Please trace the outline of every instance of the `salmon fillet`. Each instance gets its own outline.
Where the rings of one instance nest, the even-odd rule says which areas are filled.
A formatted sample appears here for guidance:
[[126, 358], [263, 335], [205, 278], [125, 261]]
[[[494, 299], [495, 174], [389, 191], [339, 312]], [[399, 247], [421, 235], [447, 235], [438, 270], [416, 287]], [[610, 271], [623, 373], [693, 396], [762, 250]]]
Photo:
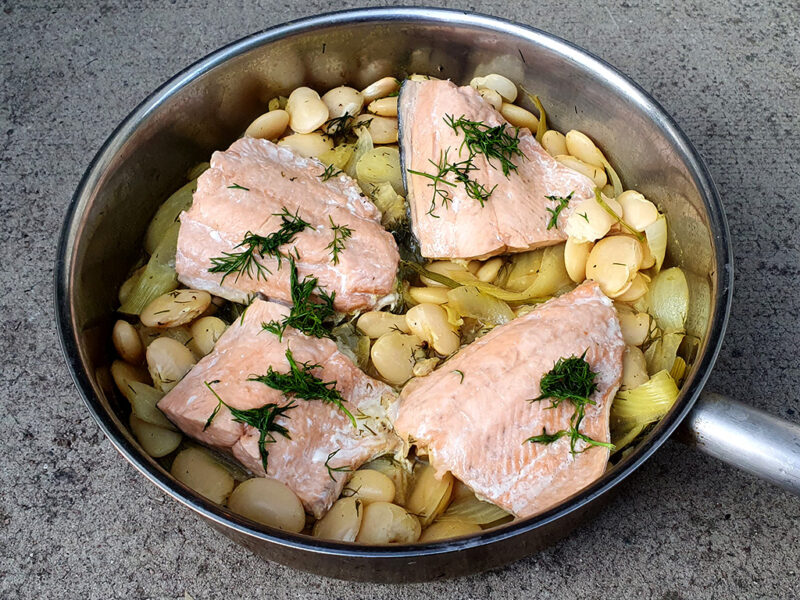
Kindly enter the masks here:
[[610, 441], [609, 418], [611, 403], [621, 379], [624, 344], [615, 310], [594, 281], [587, 283], [494, 330], [458, 352], [452, 359], [428, 376], [414, 379], [402, 390], [395, 431], [427, 450], [438, 475], [448, 471], [471, 487], [475, 493], [520, 517], [535, 515], [561, 502], [603, 474], [609, 457], [609, 449], [590, 445], [584, 452], [571, 454], [568, 436], [550, 444], [525, 442], [527, 438], [568, 428], [574, 405], [566, 401], [552, 409], [550, 400], [527, 402], [539, 396], [541, 378], [552, 369], [558, 359], [583, 355], [596, 375], [597, 390], [591, 397], [597, 405], [588, 405], [579, 431], [597, 441]]
[[[444, 121], [448, 115], [457, 120], [461, 117], [493, 126], [508, 124], [506, 120], [471, 87], [458, 87], [450, 81], [431, 80], [427, 81], [405, 81], [399, 99], [400, 145], [413, 229], [425, 258], [442, 258], [481, 259], [500, 254], [521, 252], [561, 242], [567, 239], [563, 229], [573, 206], [594, 196], [594, 184], [591, 179], [559, 163], [546, 152], [527, 128], [519, 129], [519, 149], [525, 156], [512, 156], [510, 161], [518, 167], [506, 177], [495, 158], [488, 162], [484, 154], [478, 154], [472, 160], [477, 169], [468, 175], [492, 191], [483, 208], [477, 200], [468, 196], [463, 183], [443, 188], [451, 194], [451, 202], [445, 207], [438, 198], [435, 208], [431, 210], [434, 193], [431, 180], [421, 175], [408, 173], [408, 169], [433, 174], [438, 170], [431, 162], [438, 164], [447, 150], [448, 163], [467, 160], [469, 150], [461, 147], [465, 137], [461, 131], [457, 133]], [[547, 209], [558, 205], [545, 196], [565, 197], [573, 192], [570, 206], [560, 212], [557, 228], [546, 229], [551, 216]], [[454, 183], [454, 175], [448, 174], [445, 179]], [[513, 135], [513, 128], [509, 125], [506, 130]]]
[[[343, 174], [322, 181], [324, 165], [315, 159], [302, 157], [290, 150], [263, 139], [243, 138], [233, 143], [227, 151], [214, 153], [208, 170], [200, 176], [191, 208], [182, 214], [176, 254], [176, 270], [180, 281], [190, 287], [204, 290], [233, 301], [244, 302], [256, 291], [276, 300], [290, 301], [289, 268], [279, 268], [278, 260], [267, 255], [257, 260], [272, 273], [259, 279], [256, 272], [229, 275], [223, 279], [223, 273], [210, 273], [211, 259], [242, 250], [235, 248], [249, 232], [264, 236], [281, 229], [281, 218], [276, 215], [285, 209], [292, 215], [296, 214], [312, 226], [296, 234], [293, 242], [282, 249], [285, 255], [295, 246], [300, 258], [296, 260], [300, 277], [313, 274], [328, 294], [335, 292], [335, 308], [346, 312], [373, 307], [379, 298], [393, 292], [399, 257], [395, 240], [380, 224], [381, 213], [363, 194], [354, 180]], [[329, 245], [334, 237], [332, 223], [352, 229], [352, 234], [338, 254], [338, 264], [333, 264]]]
[[223, 406], [205, 431], [204, 425], [219, 403], [204, 382], [215, 382], [212, 389], [232, 408], [244, 410], [258, 408], [270, 403], [285, 405], [289, 400], [280, 392], [258, 381], [247, 381], [250, 376], [266, 374], [270, 365], [277, 373], [290, 371], [285, 351], [290, 348], [296, 361], [322, 365], [313, 374], [324, 381], [333, 381], [346, 401], [344, 405], [356, 417], [357, 429], [337, 406], [316, 400], [295, 399], [295, 406], [276, 422], [288, 428], [291, 440], [275, 433], [275, 443], [268, 444], [268, 476], [282, 481], [297, 494], [307, 511], [320, 518], [339, 495], [348, 477], [348, 472], [328, 472], [325, 463], [331, 453], [336, 452], [328, 466], [355, 469], [372, 458], [399, 450], [403, 446], [400, 438], [393, 432], [390, 419], [395, 409], [396, 396], [387, 385], [369, 377], [340, 352], [332, 340], [309, 337], [291, 328], [287, 328], [281, 342], [275, 335], [262, 330], [262, 323], [280, 319], [288, 313], [287, 307], [271, 302], [256, 300], [248, 308], [243, 319], [233, 323], [218, 341], [213, 351], [204, 357], [157, 405], [182, 431], [201, 442], [232, 454], [256, 475], [265, 476], [258, 445], [259, 431], [249, 425], [234, 421], [228, 408]]

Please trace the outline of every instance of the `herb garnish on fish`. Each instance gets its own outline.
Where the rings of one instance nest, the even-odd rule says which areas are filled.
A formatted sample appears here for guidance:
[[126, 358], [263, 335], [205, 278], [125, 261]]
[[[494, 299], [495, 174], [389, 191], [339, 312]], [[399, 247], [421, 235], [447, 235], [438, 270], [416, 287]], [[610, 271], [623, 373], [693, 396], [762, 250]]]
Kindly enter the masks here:
[[337, 467], [333, 467], [329, 465], [330, 461], [341, 449], [339, 448], [328, 454], [327, 458], [324, 464], [328, 472], [329, 476], [331, 480], [336, 481], [336, 477], [332, 474], [335, 472], [350, 472], [353, 470], [350, 466], [344, 465]]
[[324, 170], [319, 176], [322, 181], [326, 181], [342, 173], [342, 170], [336, 169], [335, 165], [332, 164], [327, 166]]
[[270, 403], [258, 408], [243, 410], [234, 408], [225, 403], [212, 387], [213, 384], [219, 383], [219, 379], [209, 382], [203, 382], [206, 386], [218, 400], [218, 404], [207, 420], [203, 428], [203, 432], [209, 427], [223, 405], [229, 409], [234, 421], [246, 424], [258, 429], [260, 433], [258, 445], [262, 463], [265, 473], [267, 473], [268, 459], [269, 452], [265, 449], [267, 444], [277, 442], [273, 434], [279, 434], [287, 438], [291, 439], [287, 428], [275, 422], [278, 417], [290, 418], [285, 414], [288, 410], [296, 407], [293, 400], [282, 406], [274, 403]]
[[284, 206], [283, 212], [274, 214], [281, 217], [281, 227], [276, 231], [264, 236], [258, 235], [248, 231], [245, 235], [243, 241], [234, 248], [245, 248], [238, 252], [223, 252], [223, 256], [211, 258], [212, 267], [207, 270], [213, 273], [223, 273], [221, 284], [228, 275], [236, 273], [236, 281], [243, 273], [250, 277], [263, 278], [272, 272], [258, 261], [257, 257], [262, 259], [265, 255], [277, 258], [279, 267], [284, 256], [280, 251], [281, 246], [293, 241], [295, 235], [311, 225], [296, 214], [292, 215]]
[[561, 197], [553, 195], [544, 197], [547, 199], [558, 204], [555, 208], [546, 207], [546, 210], [552, 214], [547, 225], [547, 230], [557, 226], [558, 218], [562, 210], [568, 206], [569, 202], [573, 198], [574, 191], [569, 193], [566, 197]]
[[247, 188], [238, 184], [234, 183], [234, 184], [226, 187], [229, 189], [233, 189], [237, 190], [250, 191], [249, 188]]
[[334, 235], [333, 239], [326, 248], [330, 250], [332, 264], [337, 265], [339, 262], [339, 253], [345, 249], [345, 240], [349, 239], [354, 231], [345, 225], [338, 225], [333, 222], [332, 217], [329, 217], [331, 225], [330, 229], [333, 231]]
[[464, 136], [464, 140], [461, 147], [466, 147], [470, 155], [470, 162], [477, 154], [485, 155], [490, 165], [493, 158], [499, 161], [503, 174], [508, 178], [511, 171], [517, 171], [517, 166], [510, 160], [515, 156], [525, 157], [523, 153], [519, 148], [519, 128], [513, 128], [514, 135], [508, 134], [506, 122], [496, 126], [489, 126], [485, 122], [469, 120], [463, 115], [456, 120], [452, 115], [444, 115], [445, 123], [457, 133], [461, 130]]
[[551, 399], [551, 408], [557, 408], [561, 402], [567, 400], [575, 407], [575, 411], [570, 418], [570, 428], [549, 434], [544, 428], [541, 435], [528, 438], [525, 442], [550, 444], [565, 436], [570, 436], [570, 451], [574, 454], [584, 451], [576, 451], [576, 445], [579, 439], [590, 445], [605, 447], [614, 450], [614, 444], [601, 442], [593, 439], [579, 431], [580, 424], [585, 416], [585, 409], [588, 404], [595, 405], [595, 401], [590, 398], [591, 394], [598, 389], [594, 380], [597, 374], [591, 370], [589, 363], [585, 360], [586, 352], [581, 357], [559, 358], [552, 370], [543, 376], [540, 383], [540, 396], [528, 401], [533, 402], [547, 399]]
[[320, 400], [325, 404], [332, 404], [338, 407], [348, 418], [354, 427], [357, 427], [355, 419], [348, 409], [344, 407], [345, 400], [339, 391], [335, 388], [336, 381], [325, 382], [313, 374], [312, 370], [322, 365], [305, 362], [299, 363], [294, 359], [291, 349], [287, 348], [285, 355], [289, 364], [290, 369], [288, 373], [278, 373], [270, 366], [266, 375], [250, 377], [247, 381], [257, 381], [282, 392], [288, 397], [299, 398], [305, 400]]
[[[290, 265], [290, 290], [292, 302], [291, 313], [280, 321], [272, 321], [268, 323], [262, 323], [262, 328], [278, 336], [280, 341], [286, 328], [290, 326], [310, 336], [318, 338], [332, 338], [332, 335], [323, 322], [334, 315], [335, 311], [333, 305], [335, 293], [328, 294], [318, 287], [318, 278], [308, 276], [304, 277], [303, 281], [299, 281], [297, 268], [292, 256], [288, 258]], [[321, 302], [312, 302], [312, 295], [316, 290]]]

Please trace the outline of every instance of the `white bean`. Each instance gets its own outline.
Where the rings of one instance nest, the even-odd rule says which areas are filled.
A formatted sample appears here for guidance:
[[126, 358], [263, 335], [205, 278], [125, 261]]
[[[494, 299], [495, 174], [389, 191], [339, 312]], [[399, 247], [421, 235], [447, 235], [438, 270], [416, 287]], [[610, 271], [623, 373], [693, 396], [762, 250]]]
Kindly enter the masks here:
[[646, 361], [644, 354], [638, 347], [632, 346], [627, 346], [623, 355], [622, 381], [621, 385], [622, 389], [632, 389], [648, 381], [649, 377], [647, 372]]
[[156, 388], [164, 392], [171, 390], [195, 364], [195, 359], [191, 351], [181, 343], [171, 338], [162, 337], [153, 341], [148, 347], [146, 353], [146, 359], [149, 372]]
[[369, 85], [360, 92], [366, 102], [371, 102], [374, 100], [385, 97], [399, 89], [400, 85], [399, 81], [393, 77], [384, 77]]
[[210, 293], [204, 291], [188, 289], [179, 289], [164, 294], [154, 299], [141, 311], [140, 318], [142, 324], [148, 327], [170, 328], [179, 326], [190, 322], [206, 310], [211, 301]]
[[447, 312], [440, 305], [429, 303], [422, 303], [411, 308], [406, 314], [406, 321], [413, 334], [429, 343], [439, 355], [447, 356], [457, 351], [460, 346], [460, 338], [458, 334], [450, 324], [447, 317]]
[[422, 340], [415, 335], [407, 335], [397, 331], [392, 331], [382, 336], [375, 341], [371, 349], [371, 358], [374, 366], [383, 379], [390, 384], [397, 385], [404, 383], [413, 376], [413, 366], [417, 359], [425, 358], [422, 349]]
[[[565, 230], [568, 236], [574, 238], [576, 242], [589, 242], [597, 240], [605, 236], [618, 221], [600, 205], [595, 198], [590, 198], [580, 202], [575, 208], [566, 223]], [[615, 214], [621, 215], [622, 210], [618, 203], [612, 198], [604, 197], [603, 199]]]
[[363, 313], [358, 319], [357, 324], [357, 329], [372, 339], [376, 339], [394, 330], [398, 330], [404, 333], [410, 333], [406, 320], [404, 315], [398, 315], [383, 311], [371, 311]]
[[422, 81], [439, 80], [441, 79], [434, 76], [424, 74], [414, 73], [408, 77], [409, 80], [414, 81]]
[[[428, 271], [451, 278], [452, 272], [458, 272], [462, 274], [469, 272], [466, 265], [450, 261], [443, 260], [436, 261], [424, 266]], [[430, 287], [448, 287], [443, 284], [424, 276], [420, 277], [421, 282]], [[476, 272], [482, 263], [479, 261], [474, 261], [478, 266]]]
[[279, 146], [288, 147], [305, 158], [318, 157], [333, 148], [333, 141], [331, 137], [318, 132], [312, 133], [299, 133], [291, 134], [281, 139], [278, 143]]
[[129, 392], [129, 382], [134, 381], [147, 384], [151, 384], [151, 379], [148, 372], [142, 367], [136, 366], [121, 360], [114, 360], [111, 366], [111, 374], [115, 384], [124, 396]]
[[441, 479], [437, 479], [435, 469], [429, 464], [417, 464], [414, 475], [415, 482], [406, 506], [409, 511], [419, 517], [422, 525], [426, 526], [436, 519], [446, 508], [451, 498], [454, 481], [453, 476], [447, 471]]
[[294, 532], [301, 532], [305, 526], [305, 514], [302, 504], [294, 492], [281, 482], [270, 478], [257, 477], [245, 481], [235, 488], [228, 501], [228, 507], [234, 512], [254, 521], [283, 530]]
[[571, 280], [579, 284], [584, 281], [586, 274], [586, 265], [589, 254], [594, 245], [593, 242], [579, 242], [569, 236], [565, 245], [564, 256], [565, 267]]
[[398, 113], [398, 97], [387, 97], [372, 101], [367, 108], [368, 111], [373, 114], [386, 117], [397, 117]]
[[582, 132], [575, 130], [570, 130], [565, 137], [566, 147], [569, 154], [589, 165], [601, 170], [604, 170], [604, 156], [591, 139]]
[[544, 134], [542, 140], [542, 147], [552, 156], [564, 155], [568, 154], [565, 135], [560, 132], [555, 130], [547, 130]]
[[558, 155], [554, 157], [558, 162], [571, 169], [580, 173], [593, 180], [596, 187], [603, 188], [607, 183], [607, 177], [605, 170], [586, 163], [583, 161], [571, 155]]
[[503, 103], [503, 99], [501, 95], [495, 90], [487, 88], [478, 88], [477, 90], [481, 97], [496, 110], [500, 111]]
[[289, 125], [293, 131], [300, 134], [307, 134], [321, 127], [329, 118], [329, 110], [316, 91], [307, 87], [299, 87], [290, 94], [286, 106], [286, 111], [290, 116]]
[[476, 277], [482, 282], [490, 283], [490, 282], [494, 281], [503, 265], [503, 258], [495, 257], [485, 262], [476, 273]]
[[626, 344], [633, 346], [641, 346], [646, 339], [650, 329], [650, 317], [648, 313], [642, 312], [637, 313], [628, 311], [619, 311], [618, 315], [623, 338]]
[[[390, 144], [398, 142], [398, 119], [390, 117], [384, 117], [366, 114], [362, 114], [355, 118], [353, 122], [353, 127], [365, 126], [370, 134], [375, 144]], [[360, 124], [365, 123], [365, 125]]]
[[112, 342], [119, 355], [127, 362], [131, 364], [140, 364], [144, 356], [144, 349], [138, 333], [134, 327], [126, 321], [122, 320], [118, 320], [115, 324], [112, 331]]
[[604, 293], [612, 298], [624, 293], [630, 286], [638, 271], [642, 258], [642, 249], [638, 241], [631, 237], [619, 235], [611, 237], [606, 237], [597, 242], [591, 251], [587, 260], [586, 277], [597, 282]]
[[654, 204], [646, 199], [641, 193], [633, 190], [626, 190], [617, 199], [623, 210], [623, 218], [627, 224], [631, 226], [634, 230], [641, 232], [657, 220], [659, 214], [658, 210]]
[[183, 437], [181, 433], [160, 427], [141, 420], [132, 413], [129, 419], [129, 423], [132, 431], [144, 450], [149, 455], [157, 458], [168, 455], [178, 447]]
[[526, 128], [535, 133], [539, 122], [537, 117], [529, 111], [517, 105], [504, 102], [501, 106], [499, 111], [504, 118], [513, 126], [522, 128]]
[[228, 471], [205, 450], [198, 448], [189, 448], [182, 451], [176, 456], [169, 472], [179, 481], [203, 496], [216, 503], [222, 504], [234, 488], [234, 480]]
[[350, 491], [352, 497], [360, 499], [366, 504], [378, 501], [386, 502], [390, 502], [394, 499], [395, 493], [395, 483], [386, 475], [376, 470], [362, 469], [354, 472], [347, 484], [345, 489]]
[[328, 108], [329, 119], [339, 118], [345, 115], [354, 116], [358, 115], [361, 111], [364, 105], [364, 98], [361, 93], [353, 88], [346, 86], [340, 86], [330, 90], [323, 95], [321, 99]]
[[217, 317], [210, 316], [203, 317], [193, 322], [190, 328], [191, 336], [191, 340], [188, 345], [191, 351], [200, 357], [208, 355], [213, 349], [217, 341], [227, 329], [226, 323]]
[[616, 296], [616, 300], [620, 302], [634, 302], [646, 294], [648, 288], [647, 281], [642, 273], [637, 273], [630, 285], [624, 292]]
[[247, 137], [272, 140], [276, 139], [282, 135], [286, 129], [289, 123], [289, 115], [285, 110], [277, 109], [263, 114], [255, 119], [247, 128], [244, 135]]
[[424, 530], [419, 540], [421, 542], [430, 542], [443, 540], [481, 532], [482, 528], [478, 524], [461, 521], [451, 520], [434, 522]]
[[501, 95], [504, 100], [509, 103], [513, 103], [516, 99], [518, 93], [516, 84], [509, 79], [501, 75], [492, 73], [484, 77], [475, 77], [470, 82], [470, 86], [474, 88], [486, 88], [494, 90]]
[[412, 543], [418, 540], [421, 532], [421, 527], [419, 521], [400, 506], [386, 502], [374, 502], [365, 507], [360, 529], [356, 539], [358, 543], [373, 544]]
[[449, 300], [447, 293], [449, 288], [443, 287], [417, 287], [413, 286], [408, 289], [409, 297], [418, 304], [426, 303], [437, 304], [444, 304]]
[[323, 539], [351, 542], [355, 541], [362, 522], [364, 507], [363, 501], [353, 497], [348, 497], [337, 500], [323, 517], [315, 523], [313, 530], [313, 536]]

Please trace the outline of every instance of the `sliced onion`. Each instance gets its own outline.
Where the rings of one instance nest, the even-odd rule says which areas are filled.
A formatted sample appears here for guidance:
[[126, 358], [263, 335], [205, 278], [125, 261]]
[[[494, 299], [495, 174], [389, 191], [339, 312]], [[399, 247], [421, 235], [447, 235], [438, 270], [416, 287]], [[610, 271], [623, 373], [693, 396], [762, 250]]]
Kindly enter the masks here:
[[655, 222], [649, 225], [645, 229], [645, 236], [651, 253], [655, 260], [654, 270], [656, 274], [660, 271], [664, 261], [667, 245], [667, 223], [665, 215], [660, 214]]
[[447, 304], [461, 316], [474, 318], [485, 323], [496, 325], [503, 324], [513, 319], [515, 315], [508, 305], [503, 301], [482, 292], [476, 287], [472, 285], [464, 285], [447, 292], [448, 300]]
[[443, 514], [439, 517], [438, 521], [458, 521], [482, 525], [490, 524], [510, 516], [508, 512], [491, 503], [479, 500], [475, 495], [471, 494], [465, 497], [454, 500]]
[[[665, 332], [681, 332], [685, 331], [687, 317], [689, 310], [689, 290], [686, 277], [680, 268], [673, 267], [658, 274], [651, 282], [648, 293], [649, 312], [655, 319], [660, 329]], [[671, 364], [667, 368], [671, 368]]]
[[662, 336], [649, 346], [645, 352], [645, 357], [649, 374], [657, 373], [663, 370], [668, 371], [672, 369], [677, 355], [678, 349], [684, 337], [683, 333], [665, 333], [661, 335]]

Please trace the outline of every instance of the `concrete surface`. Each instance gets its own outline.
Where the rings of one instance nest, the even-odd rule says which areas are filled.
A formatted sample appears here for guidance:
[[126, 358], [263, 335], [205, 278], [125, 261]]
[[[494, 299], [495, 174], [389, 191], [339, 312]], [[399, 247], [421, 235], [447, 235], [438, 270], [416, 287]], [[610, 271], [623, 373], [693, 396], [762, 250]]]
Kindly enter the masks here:
[[[493, 573], [427, 585], [391, 586], [353, 584], [324, 579], [260, 561], [204, 525], [149, 484], [119, 457], [88, 415], [64, 367], [52, 320], [52, 269], [55, 240], [66, 206], [83, 170], [112, 128], [150, 91], [181, 68], [219, 46], [277, 22], [351, 5], [382, 3], [269, 2], [205, 3], [191, 8], [183, 3], [95, 2], [4, 2], [0, 16], [0, 86], [1, 326], [0, 437], [0, 598], [184, 598], [351, 598], [649, 598], [667, 600], [703, 598], [797, 598], [800, 594], [800, 500], [674, 443], [668, 444], [627, 482], [620, 497], [598, 518], [552, 549]], [[737, 262], [736, 295], [726, 342], [708, 388], [735, 396], [796, 422], [800, 419], [800, 388], [798, 272], [800, 265], [800, 144], [799, 9], [796, 0], [765, 2], [630, 0], [623, 2], [438, 2], [504, 16], [559, 34], [609, 60], [652, 92], [676, 118], [706, 158], [727, 207]]]

